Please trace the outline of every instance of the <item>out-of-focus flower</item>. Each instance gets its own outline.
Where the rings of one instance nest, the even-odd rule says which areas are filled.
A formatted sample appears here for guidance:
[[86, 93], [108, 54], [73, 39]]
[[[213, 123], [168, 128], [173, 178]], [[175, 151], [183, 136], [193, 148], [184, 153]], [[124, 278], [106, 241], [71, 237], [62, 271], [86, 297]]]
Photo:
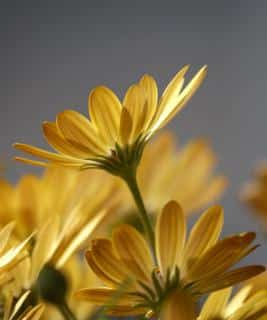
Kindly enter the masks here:
[[[174, 135], [169, 132], [165, 132], [147, 146], [144, 152], [137, 174], [138, 183], [149, 213], [154, 213], [158, 212], [163, 203], [166, 203], [172, 199], [176, 200], [182, 207], [187, 215], [199, 209], [201, 209], [210, 202], [217, 200], [226, 188], [227, 182], [226, 177], [214, 174], [214, 170], [217, 163], [216, 157], [208, 142], [202, 139], [195, 139], [179, 149], [176, 149], [176, 143]], [[132, 200], [128, 191], [123, 184], [122, 187], [126, 194], [122, 197], [124, 206], [123, 211], [131, 213], [135, 210], [132, 204]]]
[[[156, 257], [153, 256], [147, 243], [141, 234], [134, 228], [128, 225], [122, 225], [114, 230], [112, 240], [106, 239], [97, 239], [92, 241], [92, 247], [86, 254], [87, 261], [91, 268], [106, 286], [92, 289], [82, 289], [76, 293], [77, 298], [107, 307], [107, 313], [118, 315], [131, 315], [144, 314], [153, 312], [159, 314], [162, 306], [168, 299], [169, 295], [179, 296], [179, 301], [187, 301], [192, 306], [201, 295], [228, 287], [254, 276], [264, 271], [264, 267], [255, 265], [238, 268], [234, 270], [228, 270], [254, 249], [251, 244], [255, 237], [254, 233], [250, 232], [231, 236], [218, 241], [223, 223], [223, 213], [222, 208], [215, 206], [207, 210], [199, 219], [192, 229], [186, 241], [186, 223], [184, 214], [180, 206], [174, 201], [170, 201], [158, 216], [155, 230], [156, 250]], [[128, 282], [127, 289], [121, 290], [122, 286]]]
[[254, 181], [247, 183], [243, 188], [241, 192], [241, 200], [245, 202], [249, 207], [253, 209], [254, 213], [258, 216], [261, 221], [267, 230], [267, 164], [263, 164], [255, 170], [255, 177]]
[[250, 286], [251, 290], [250, 289], [250, 294], [253, 293], [257, 292], [261, 290], [267, 290], [267, 271], [264, 272], [258, 275], [257, 276], [252, 278], [245, 282], [246, 287], [247, 286]]
[[15, 148], [36, 157], [47, 161], [38, 161], [21, 158], [16, 159], [30, 164], [45, 166], [50, 162], [62, 166], [69, 166], [79, 168], [103, 168], [113, 174], [118, 175], [124, 175], [128, 167], [134, 168], [138, 165], [144, 146], [151, 136], [168, 123], [187, 103], [199, 87], [206, 76], [207, 66], [202, 67], [188, 84], [184, 88], [185, 76], [189, 66], [184, 66], [174, 77], [168, 85], [160, 99], [158, 99], [158, 90], [156, 82], [150, 75], [144, 75], [139, 82], [129, 87], [121, 103], [118, 98], [109, 88], [102, 86], [97, 87], [90, 93], [88, 105], [90, 120], [81, 114], [72, 110], [66, 110], [59, 114], [55, 122], [45, 122], [43, 126], [44, 134], [49, 144], [55, 149], [56, 153], [51, 152], [25, 144], [17, 143]]
[[[59, 216], [61, 223], [69, 219], [71, 214], [74, 220], [81, 225], [85, 224], [92, 218], [94, 214], [105, 208], [108, 212], [111, 207], [115, 206], [118, 202], [119, 191], [117, 185], [117, 181], [112, 180], [106, 173], [93, 171], [79, 172], [75, 170], [60, 168], [48, 168], [41, 177], [30, 175], [24, 175], [14, 187], [4, 179], [0, 179], [0, 200], [1, 204], [0, 211], [0, 223], [5, 224], [12, 220], [16, 220], [16, 227], [15, 232], [20, 238], [30, 234], [34, 230], [40, 228], [53, 216]], [[71, 225], [73, 229], [78, 228]]]
[[232, 291], [232, 288], [227, 288], [211, 294], [208, 298], [201, 310], [198, 320], [214, 320], [218, 319], [225, 320], [240, 320], [263, 319], [260, 317], [267, 315], [267, 290], [262, 290], [250, 295], [250, 286], [244, 287], [235, 294], [231, 300], [230, 299]]

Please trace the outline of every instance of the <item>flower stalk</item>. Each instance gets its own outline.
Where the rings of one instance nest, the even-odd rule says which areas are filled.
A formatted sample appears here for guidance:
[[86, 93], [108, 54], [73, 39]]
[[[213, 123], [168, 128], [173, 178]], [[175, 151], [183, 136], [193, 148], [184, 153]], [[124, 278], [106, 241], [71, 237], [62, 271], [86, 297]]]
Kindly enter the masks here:
[[138, 185], [136, 177], [136, 170], [129, 170], [127, 174], [126, 176], [125, 174], [124, 180], [126, 183], [132, 195], [139, 212], [143, 223], [144, 229], [151, 247], [155, 257], [155, 240], [154, 233], [149, 216], [145, 207], [145, 205]]

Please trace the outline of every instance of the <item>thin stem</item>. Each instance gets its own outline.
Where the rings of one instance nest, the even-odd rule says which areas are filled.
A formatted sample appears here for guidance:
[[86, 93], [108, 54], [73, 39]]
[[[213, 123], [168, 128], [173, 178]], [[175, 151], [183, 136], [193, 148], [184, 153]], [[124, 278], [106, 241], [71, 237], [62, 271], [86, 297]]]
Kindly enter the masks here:
[[66, 302], [64, 302], [61, 304], [56, 305], [64, 318], [64, 319], [69, 320], [77, 320], [76, 316], [74, 314], [71, 310]]
[[143, 199], [137, 183], [135, 171], [131, 170], [130, 171], [124, 179], [126, 183], [130, 190], [140, 214], [143, 223], [144, 229], [147, 235], [150, 244], [154, 254], [155, 256], [155, 244], [154, 233], [149, 216], [145, 207]]

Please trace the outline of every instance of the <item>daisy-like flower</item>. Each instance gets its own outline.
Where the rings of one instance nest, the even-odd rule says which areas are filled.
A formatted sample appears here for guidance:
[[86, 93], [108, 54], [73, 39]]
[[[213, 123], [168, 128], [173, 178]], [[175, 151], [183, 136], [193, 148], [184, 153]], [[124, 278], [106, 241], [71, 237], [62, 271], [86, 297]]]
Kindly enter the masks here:
[[[72, 110], [66, 110], [59, 114], [55, 122], [45, 122], [43, 126], [44, 134], [49, 144], [55, 149], [56, 153], [46, 151], [26, 144], [16, 143], [16, 148], [34, 156], [61, 166], [68, 166], [82, 168], [103, 168], [116, 175], [127, 175], [128, 167], [135, 168], [138, 164], [145, 144], [157, 131], [168, 123], [187, 103], [199, 87], [206, 76], [207, 66], [202, 67], [188, 84], [183, 88], [186, 72], [190, 66], [184, 66], [173, 78], [159, 100], [156, 81], [150, 75], [144, 75], [139, 82], [129, 87], [121, 103], [118, 98], [110, 89], [104, 86], [96, 87], [89, 95], [88, 107], [91, 120], [81, 114]], [[47, 162], [37, 161], [21, 158], [16, 159], [33, 164], [45, 166]]]
[[[247, 266], [231, 270], [231, 267], [257, 247], [251, 245], [256, 235], [252, 231], [218, 240], [223, 224], [223, 213], [221, 208], [217, 206], [212, 207], [203, 214], [192, 229], [186, 241], [186, 223], [184, 214], [180, 206], [174, 201], [170, 201], [163, 209], [159, 215], [156, 224], [155, 236], [156, 242], [156, 257], [152, 254], [147, 243], [141, 234], [134, 228], [128, 225], [122, 225], [115, 229], [111, 240], [102, 238], [93, 240], [91, 249], [86, 254], [88, 263], [97, 276], [104, 282], [105, 286], [91, 289], [82, 289], [75, 294], [77, 298], [97, 304], [107, 306], [107, 314], [123, 315], [154, 314], [159, 315], [163, 307], [172, 295], [178, 296], [177, 302], [182, 301], [181, 309], [186, 302], [193, 312], [195, 303], [201, 295], [228, 287], [254, 276], [266, 269], [262, 266]], [[123, 284], [127, 289], [122, 290]]]
[[254, 181], [247, 183], [243, 188], [241, 192], [241, 200], [245, 202], [249, 207], [253, 209], [253, 211], [258, 217], [263, 224], [264, 228], [267, 229], [267, 164], [261, 164], [255, 171], [255, 177]]
[[86, 224], [95, 214], [105, 208], [108, 212], [110, 208], [117, 205], [119, 198], [118, 182], [111, 179], [105, 172], [88, 171], [80, 172], [71, 169], [50, 167], [44, 171], [41, 177], [29, 174], [22, 177], [15, 186], [11, 185], [8, 181], [0, 178], [0, 200], [1, 204], [0, 211], [0, 224], [2, 225], [14, 220], [16, 221], [15, 233], [21, 239], [30, 234], [35, 230], [41, 228], [47, 221], [49, 217], [58, 215], [62, 223], [68, 219], [70, 215], [75, 213], [80, 220], [80, 225]]
[[[208, 203], [213, 202], [221, 196], [227, 185], [227, 177], [215, 174], [214, 170], [217, 163], [217, 159], [215, 154], [208, 142], [203, 139], [195, 139], [180, 148], [176, 149], [176, 143], [174, 135], [170, 132], [166, 131], [150, 143], [145, 149], [137, 174], [137, 179], [141, 193], [145, 201], [148, 213], [152, 214], [158, 212], [162, 204], [167, 202], [173, 199], [180, 203], [186, 214], [190, 215], [206, 206]], [[132, 217], [135, 211], [132, 204], [132, 200], [123, 183], [121, 188], [125, 191], [122, 200], [121, 209], [124, 214], [131, 214]]]
[[[232, 288], [227, 288], [211, 294], [208, 298], [201, 310], [198, 320], [214, 320], [218, 319], [225, 320], [242, 320], [261, 319], [262, 315], [267, 316], [267, 290], [262, 290], [250, 295], [251, 287], [247, 285], [240, 290], [230, 299], [232, 291]], [[168, 319], [174, 319], [173, 317]]]

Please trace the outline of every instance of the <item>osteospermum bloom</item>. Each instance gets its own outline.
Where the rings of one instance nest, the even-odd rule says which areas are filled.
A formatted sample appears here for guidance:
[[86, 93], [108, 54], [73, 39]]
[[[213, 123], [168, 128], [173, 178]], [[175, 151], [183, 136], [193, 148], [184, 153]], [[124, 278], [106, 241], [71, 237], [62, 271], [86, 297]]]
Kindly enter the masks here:
[[260, 319], [263, 315], [267, 316], [267, 290], [262, 290], [257, 292], [250, 295], [251, 287], [247, 286], [240, 290], [230, 299], [232, 291], [232, 288], [227, 288], [211, 294], [208, 298], [201, 310], [198, 320], [213, 320], [217, 319], [226, 320], [239, 320]]
[[[144, 75], [139, 82], [129, 87], [122, 102], [117, 97], [110, 89], [104, 86], [97, 87], [90, 93], [88, 104], [90, 119], [73, 110], [66, 110], [58, 114], [55, 122], [45, 122], [43, 126], [44, 134], [49, 144], [55, 149], [56, 153], [51, 152], [28, 145], [19, 143], [15, 144], [16, 148], [36, 157], [58, 165], [82, 168], [103, 168], [116, 175], [123, 175], [128, 167], [137, 167], [145, 144], [157, 131], [168, 123], [187, 103], [199, 87], [207, 74], [207, 66], [202, 67], [184, 88], [185, 74], [190, 66], [185, 66], [173, 78], [159, 100], [156, 81], [150, 75]], [[33, 164], [45, 166], [48, 162], [31, 160], [22, 158], [16, 159]]]
[[[145, 201], [148, 213], [157, 213], [161, 207], [162, 203], [166, 203], [172, 199], [176, 200], [182, 207], [187, 216], [206, 206], [207, 204], [216, 200], [221, 196], [227, 185], [227, 177], [215, 174], [215, 167], [218, 161], [214, 151], [208, 142], [203, 139], [194, 139], [177, 149], [174, 135], [170, 132], [165, 132], [160, 135], [147, 146], [145, 150], [137, 172], [137, 178], [141, 193]], [[121, 186], [125, 192], [122, 198], [123, 212], [134, 212], [131, 198], [124, 185]]]
[[249, 207], [253, 209], [253, 211], [258, 217], [263, 224], [266, 230], [267, 226], [267, 164], [261, 164], [255, 171], [255, 179], [244, 186], [241, 192], [241, 198]]
[[[80, 172], [66, 168], [58, 168], [50, 167], [39, 177], [31, 174], [23, 175], [16, 185], [14, 186], [4, 179], [0, 179], [0, 226], [14, 220], [16, 221], [16, 227], [14, 231], [19, 238], [23, 238], [33, 232], [34, 230], [42, 228], [51, 216], [59, 216], [62, 224], [69, 219], [69, 215], [76, 215], [76, 221], [79, 221], [80, 226], [87, 223], [95, 214], [105, 208], [108, 212], [111, 207], [115, 206], [118, 202], [119, 191], [117, 185], [117, 181], [111, 180], [108, 175], [103, 172], [90, 171]], [[101, 189], [99, 187], [101, 182]]]
[[266, 269], [262, 266], [247, 266], [231, 270], [232, 266], [257, 247], [251, 245], [255, 237], [255, 233], [249, 232], [218, 240], [223, 224], [223, 213], [221, 208], [217, 206], [211, 207], [202, 215], [192, 229], [186, 241], [186, 223], [184, 214], [181, 208], [175, 201], [171, 201], [163, 209], [157, 219], [155, 232], [156, 248], [156, 255], [155, 259], [142, 235], [134, 228], [128, 225], [122, 225], [114, 230], [112, 240], [106, 239], [99, 239], [93, 240], [91, 249], [86, 254], [87, 261], [91, 268], [106, 286], [90, 289], [82, 289], [75, 294], [78, 298], [106, 306], [108, 313], [118, 315], [132, 315], [145, 314], [153, 312], [159, 314], [162, 307], [171, 295], [179, 296], [178, 301], [187, 301], [193, 310], [194, 303], [201, 295], [227, 287], [251, 277]]

